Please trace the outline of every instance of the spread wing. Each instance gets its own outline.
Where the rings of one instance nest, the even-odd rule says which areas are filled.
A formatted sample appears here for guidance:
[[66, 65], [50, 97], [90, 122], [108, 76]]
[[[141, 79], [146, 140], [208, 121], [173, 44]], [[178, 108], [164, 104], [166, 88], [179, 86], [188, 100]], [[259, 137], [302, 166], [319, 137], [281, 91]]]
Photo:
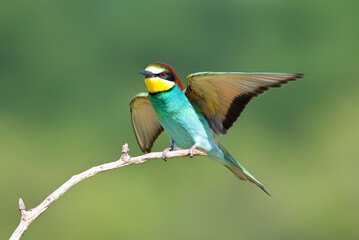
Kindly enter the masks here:
[[163, 129], [150, 102], [148, 97], [148, 93], [139, 93], [131, 100], [130, 105], [131, 117], [132, 123], [136, 138], [141, 150], [144, 152], [150, 152], [154, 142], [163, 130]]
[[281, 87], [281, 85], [302, 77], [303, 74], [269, 73], [254, 73], [220, 72], [202, 72], [198, 73], [192, 74], [187, 77], [187, 88], [185, 92], [192, 105], [198, 109], [204, 116], [207, 120], [211, 128], [217, 135], [226, 134], [228, 130], [234, 123], [251, 99], [266, 91], [271, 87]]

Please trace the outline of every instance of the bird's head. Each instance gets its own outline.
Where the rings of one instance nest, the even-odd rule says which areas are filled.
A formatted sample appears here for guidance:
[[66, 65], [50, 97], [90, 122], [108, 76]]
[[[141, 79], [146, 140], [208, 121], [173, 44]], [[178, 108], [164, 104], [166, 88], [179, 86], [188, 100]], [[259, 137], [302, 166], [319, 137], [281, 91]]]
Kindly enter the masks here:
[[159, 62], [151, 64], [143, 71], [139, 72], [139, 74], [141, 74], [145, 76], [145, 82], [149, 93], [153, 94], [167, 91], [171, 89], [177, 84], [178, 87], [183, 91], [183, 87], [178, 77], [175, 72], [171, 66], [163, 63], [157, 63]]

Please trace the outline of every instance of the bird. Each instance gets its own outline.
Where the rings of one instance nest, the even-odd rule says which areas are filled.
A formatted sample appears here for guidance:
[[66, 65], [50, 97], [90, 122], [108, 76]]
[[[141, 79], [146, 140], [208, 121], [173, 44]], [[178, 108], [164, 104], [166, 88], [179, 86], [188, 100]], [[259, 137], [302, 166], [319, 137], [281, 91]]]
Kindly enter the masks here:
[[225, 135], [235, 122], [251, 99], [263, 93], [272, 87], [280, 87], [284, 84], [302, 77], [303, 74], [245, 72], [200, 72], [187, 75], [187, 85], [185, 89], [171, 65], [155, 61], [138, 74], [144, 75], [148, 92], [139, 93], [131, 99], [130, 104], [131, 121], [138, 144], [143, 153], [150, 152], [153, 144], [162, 131], [166, 131], [170, 139], [170, 146], [162, 152], [162, 157], [165, 161], [168, 152], [177, 149], [188, 149], [188, 155], [193, 158], [193, 151], [197, 149], [206, 153], [208, 157], [220, 163], [230, 170], [235, 176], [241, 180], [252, 182], [270, 196], [263, 184], [256, 179], [252, 174], [236, 161], [219, 141], [216, 136]]

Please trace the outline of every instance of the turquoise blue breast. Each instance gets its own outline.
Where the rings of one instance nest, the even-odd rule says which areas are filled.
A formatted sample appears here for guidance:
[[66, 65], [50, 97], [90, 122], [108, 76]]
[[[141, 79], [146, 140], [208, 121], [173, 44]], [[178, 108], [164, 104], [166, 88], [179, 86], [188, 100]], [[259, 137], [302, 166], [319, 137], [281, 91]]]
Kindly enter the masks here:
[[175, 85], [171, 90], [153, 95], [149, 95], [149, 98], [152, 105], [162, 126], [169, 136], [179, 148], [187, 149], [194, 145], [196, 142], [200, 144], [199, 147], [206, 151], [210, 151], [214, 145], [213, 136], [208, 124], [205, 118], [193, 108], [185, 94]]

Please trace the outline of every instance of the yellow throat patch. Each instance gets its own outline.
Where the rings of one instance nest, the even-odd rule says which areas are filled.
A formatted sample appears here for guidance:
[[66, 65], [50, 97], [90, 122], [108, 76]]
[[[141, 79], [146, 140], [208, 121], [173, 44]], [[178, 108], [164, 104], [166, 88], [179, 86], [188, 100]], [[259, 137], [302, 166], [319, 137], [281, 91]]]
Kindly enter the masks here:
[[149, 92], [151, 93], [155, 93], [167, 91], [172, 88], [175, 84], [175, 82], [170, 81], [158, 78], [147, 78], [146, 80], [145, 78], [145, 83]]

